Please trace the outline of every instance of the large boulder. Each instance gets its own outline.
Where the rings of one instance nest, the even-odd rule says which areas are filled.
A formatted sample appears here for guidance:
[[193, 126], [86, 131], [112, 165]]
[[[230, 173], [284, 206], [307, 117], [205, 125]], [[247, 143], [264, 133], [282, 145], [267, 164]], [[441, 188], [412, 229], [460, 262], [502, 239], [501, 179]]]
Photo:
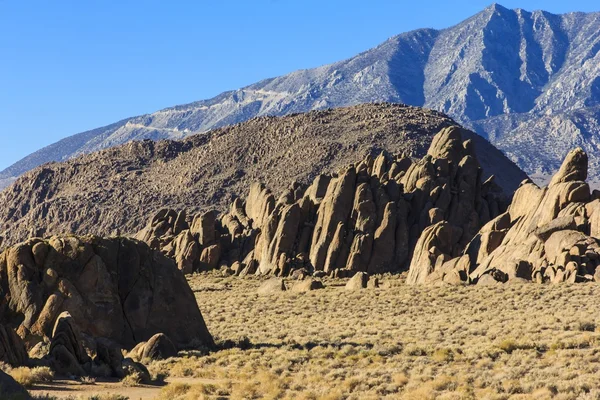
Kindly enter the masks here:
[[301, 293], [307, 292], [324, 288], [322, 281], [315, 279], [304, 279], [306, 280], [299, 281], [293, 286], [291, 290], [292, 292]]
[[[15, 327], [29, 347], [46, 338], [51, 338], [55, 320], [61, 312], [68, 311], [72, 319], [82, 332], [93, 337], [105, 337], [118, 343], [124, 348], [130, 348], [160, 332], [167, 334], [178, 348], [196, 345], [213, 346], [213, 340], [207, 329], [193, 294], [183, 275], [177, 268], [174, 262], [141, 242], [123, 238], [104, 239], [95, 237], [54, 237], [48, 240], [33, 239], [4, 251], [0, 256], [0, 290], [6, 294], [6, 311], [0, 315], [0, 323]], [[48, 253], [42, 258], [34, 256], [33, 250], [45, 245]]]
[[84, 348], [81, 333], [69, 312], [65, 311], [59, 315], [56, 320], [50, 344], [50, 350], [49, 355], [52, 364], [53, 370], [63, 375], [70, 375], [81, 376], [90, 374], [92, 368], [91, 359]]
[[263, 282], [256, 292], [259, 294], [268, 294], [277, 293], [281, 292], [286, 291], [286, 286], [283, 279], [279, 278], [273, 278]]
[[140, 362], [144, 360], [157, 360], [166, 359], [172, 357], [176, 357], [178, 353], [176, 348], [172, 341], [164, 333], [158, 333], [145, 342], [141, 342], [133, 349], [127, 355], [135, 361]]
[[367, 273], [363, 272], [358, 272], [346, 283], [345, 288], [347, 290], [353, 291], [355, 290], [366, 289], [369, 281], [369, 276]]

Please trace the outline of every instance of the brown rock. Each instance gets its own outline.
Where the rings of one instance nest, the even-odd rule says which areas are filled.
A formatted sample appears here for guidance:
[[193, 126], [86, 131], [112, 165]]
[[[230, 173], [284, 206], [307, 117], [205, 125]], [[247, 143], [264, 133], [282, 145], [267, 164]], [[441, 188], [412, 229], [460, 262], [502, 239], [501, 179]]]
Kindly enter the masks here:
[[356, 171], [354, 167], [351, 167], [335, 180], [331, 182], [317, 214], [318, 218], [314, 231], [311, 247], [310, 256], [310, 260], [313, 266], [317, 270], [323, 270], [330, 243], [340, 222], [344, 222], [349, 215], [352, 209], [356, 178]]
[[283, 279], [279, 278], [273, 278], [263, 282], [257, 291], [258, 294], [266, 294], [277, 293], [281, 292], [286, 291], [286, 286]]
[[165, 335], [161, 333], [153, 335], [147, 342], [141, 342], [127, 355], [135, 361], [140, 362], [147, 360], [160, 360], [172, 357], [176, 357], [178, 353], [176, 348], [172, 341]]
[[370, 274], [381, 273], [395, 269], [393, 264], [395, 257], [395, 253], [396, 237], [395, 239], [397, 218], [396, 209], [396, 203], [390, 202], [385, 205], [382, 222], [375, 233], [371, 258], [367, 272]]
[[587, 179], [588, 159], [587, 154], [580, 148], [576, 148], [568, 153], [559, 170], [553, 177], [549, 184], [549, 188], [560, 183], [576, 181], [584, 181]]
[[214, 243], [216, 240], [216, 229], [217, 213], [214, 211], [210, 211], [205, 213], [196, 215], [194, 219], [190, 228], [191, 234], [197, 237], [199, 245], [204, 247]]
[[219, 264], [221, 257], [221, 245], [222, 244], [219, 243], [209, 246], [202, 250], [200, 257], [200, 265], [203, 270], [211, 270], [216, 268]]
[[416, 245], [406, 282], [408, 284], [414, 284], [425, 283], [428, 275], [434, 272], [437, 260], [440, 256], [448, 258], [451, 252], [452, 246], [456, 241], [454, 230], [449, 223], [444, 221], [426, 228], [423, 232]]
[[[197, 306], [194, 295], [182, 274], [178, 271], [174, 262], [140, 242], [123, 238], [103, 239], [92, 237], [79, 238], [54, 238], [44, 243], [50, 244], [45, 265], [52, 265], [55, 289], [49, 291], [42, 272], [28, 274], [36, 269], [32, 254], [32, 244], [25, 243], [0, 255], [0, 276], [8, 277], [5, 290], [12, 300], [6, 304], [7, 312], [0, 314], [0, 323], [5, 323], [7, 313], [23, 321], [19, 327], [25, 336], [30, 335], [37, 341], [27, 343], [32, 347], [44, 336], [50, 335], [54, 318], [59, 311], [68, 311], [76, 325], [85, 334], [95, 337], [104, 337], [115, 341], [123, 347], [129, 347], [140, 341], [146, 340], [159, 331], [169, 336], [178, 347], [184, 347], [196, 342], [211, 346], [213, 342]], [[67, 357], [63, 350], [55, 350]], [[15, 262], [26, 262], [30, 264], [15, 264]]]
[[322, 281], [315, 279], [304, 279], [306, 280], [299, 281], [295, 284], [294, 285], [291, 290], [294, 292], [300, 293], [307, 292], [324, 288]]

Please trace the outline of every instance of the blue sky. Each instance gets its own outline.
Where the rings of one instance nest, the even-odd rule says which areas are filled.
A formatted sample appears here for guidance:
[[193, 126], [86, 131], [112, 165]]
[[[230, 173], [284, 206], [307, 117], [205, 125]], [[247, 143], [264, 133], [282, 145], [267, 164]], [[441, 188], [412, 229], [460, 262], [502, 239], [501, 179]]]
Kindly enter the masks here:
[[[376, 45], [396, 34], [422, 27], [443, 28], [457, 23], [490, 5], [491, 1], [467, 0], [444, 1], [264, 0], [246, 1], [150, 0], [0, 0], [0, 170], [37, 149], [70, 135], [111, 123], [126, 117], [152, 112], [165, 107], [212, 97], [218, 93], [298, 69], [314, 67], [347, 58]], [[597, 0], [544, 0], [500, 1], [507, 8], [542, 9], [556, 13], [600, 10]]]

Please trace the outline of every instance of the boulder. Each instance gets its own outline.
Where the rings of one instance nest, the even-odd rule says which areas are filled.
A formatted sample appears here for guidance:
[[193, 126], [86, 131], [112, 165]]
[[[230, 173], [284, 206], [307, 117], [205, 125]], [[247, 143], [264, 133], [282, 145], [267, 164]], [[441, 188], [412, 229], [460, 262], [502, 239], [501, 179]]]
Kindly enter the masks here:
[[324, 288], [322, 281], [314, 279], [304, 279], [306, 280], [299, 281], [295, 284], [293, 286], [291, 290], [293, 292], [300, 293], [307, 292]]
[[190, 230], [193, 235], [197, 236], [199, 244], [202, 246], [206, 246], [211, 244], [215, 242], [217, 238], [216, 229], [217, 213], [214, 211], [210, 211], [205, 213], [201, 214], [195, 216]]
[[279, 278], [273, 278], [263, 282], [256, 292], [259, 294], [266, 294], [277, 293], [285, 291], [286, 287], [283, 279]]
[[141, 342], [129, 352], [128, 357], [132, 358], [134, 361], [141, 362], [144, 360], [157, 360], [166, 359], [172, 357], [176, 357], [178, 353], [176, 348], [172, 341], [165, 335], [160, 332], [152, 337], [146, 342]]
[[417, 242], [407, 278], [406, 284], [416, 284], [425, 283], [428, 276], [434, 272], [437, 265], [441, 266], [442, 263], [451, 258], [452, 248], [456, 241], [456, 234], [452, 226], [447, 221], [443, 221], [425, 229]]
[[369, 280], [369, 276], [367, 273], [363, 272], [358, 272], [346, 283], [345, 288], [347, 290], [358, 290], [367, 288], [367, 285]]
[[[67, 311], [80, 331], [92, 337], [103, 337], [114, 341], [124, 348], [130, 348], [139, 342], [147, 340], [157, 333], [166, 333], [178, 348], [198, 345], [213, 346], [213, 340], [207, 329], [191, 289], [174, 262], [141, 242], [124, 238], [105, 239], [94, 237], [54, 237], [48, 240], [31, 240], [6, 250], [0, 256], [0, 292], [8, 294], [7, 312], [0, 314], [0, 324], [15, 324], [29, 348], [41, 341], [52, 337], [54, 322], [60, 312]], [[34, 259], [33, 247], [39, 243], [46, 243], [48, 250], [43, 267], [38, 267]], [[52, 270], [53, 280], [46, 279], [48, 270]]]

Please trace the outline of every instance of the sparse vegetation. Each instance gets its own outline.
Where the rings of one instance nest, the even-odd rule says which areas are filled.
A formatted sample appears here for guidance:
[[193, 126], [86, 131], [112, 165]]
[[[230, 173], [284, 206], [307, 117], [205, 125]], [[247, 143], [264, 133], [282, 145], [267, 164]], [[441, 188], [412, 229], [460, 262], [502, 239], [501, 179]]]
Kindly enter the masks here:
[[[600, 389], [596, 376], [600, 370], [600, 334], [594, 331], [600, 319], [600, 304], [588, 300], [600, 295], [600, 286], [595, 284], [561, 285], [504, 285], [488, 287], [463, 286], [418, 287], [402, 285], [400, 277], [384, 276], [385, 288], [355, 292], [344, 291], [340, 281], [325, 281], [326, 289], [303, 295], [284, 293], [258, 297], [255, 292], [260, 283], [257, 278], [231, 279], [211, 273], [190, 277], [199, 304], [211, 304], [202, 308], [204, 317], [210, 329], [220, 340], [223, 350], [209, 354], [189, 352], [182, 358], [155, 362], [149, 366], [154, 375], [159, 372], [175, 377], [211, 382], [209, 386], [177, 383], [164, 388], [160, 398], [241, 398], [368, 399], [372, 398], [435, 399], [515, 398], [560, 399], [592, 398]], [[205, 286], [223, 290], [204, 290]]]
[[52, 382], [54, 378], [54, 373], [50, 368], [46, 367], [36, 367], [32, 368], [24, 367], [19, 367], [15, 368], [9, 368], [5, 371], [14, 378], [17, 382], [26, 387], [30, 387], [36, 384]]
[[[257, 296], [260, 278], [248, 277], [243, 279], [220, 276], [218, 271], [190, 276], [189, 280], [210, 330], [216, 336], [218, 351], [208, 352], [204, 349], [181, 352], [182, 357], [152, 362], [147, 365], [152, 377], [165, 377], [170, 384], [155, 390], [158, 399], [377, 399], [382, 398], [399, 399], [597, 399], [600, 392], [600, 334], [595, 328], [600, 321], [600, 303], [588, 300], [600, 296], [600, 284], [467, 286], [406, 286], [398, 276], [382, 276], [382, 288], [352, 292], [344, 290], [344, 281], [324, 279], [326, 289], [300, 294], [288, 292]], [[139, 380], [127, 378], [117, 393], [134, 393]], [[96, 384], [98, 391], [102, 393], [102, 384]], [[113, 398], [95, 397], [100, 400]]]

